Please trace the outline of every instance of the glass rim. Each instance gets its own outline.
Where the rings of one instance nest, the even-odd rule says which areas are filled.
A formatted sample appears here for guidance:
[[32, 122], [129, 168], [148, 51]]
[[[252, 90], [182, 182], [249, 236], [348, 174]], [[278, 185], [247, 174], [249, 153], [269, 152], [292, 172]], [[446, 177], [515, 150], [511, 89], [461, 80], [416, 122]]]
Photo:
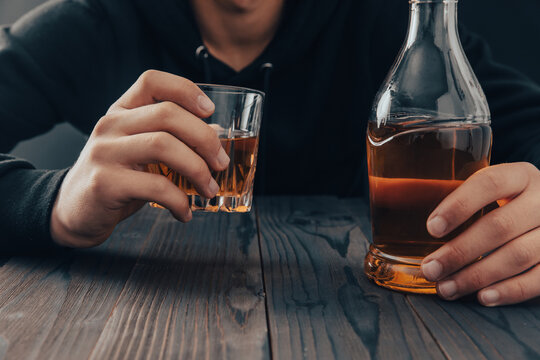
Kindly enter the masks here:
[[256, 90], [251, 88], [235, 86], [227, 85], [216, 84], [200, 83], [195, 83], [202, 91], [207, 92], [205, 91], [221, 93], [242, 94], [253, 93], [261, 96], [264, 98], [266, 94], [262, 91]]

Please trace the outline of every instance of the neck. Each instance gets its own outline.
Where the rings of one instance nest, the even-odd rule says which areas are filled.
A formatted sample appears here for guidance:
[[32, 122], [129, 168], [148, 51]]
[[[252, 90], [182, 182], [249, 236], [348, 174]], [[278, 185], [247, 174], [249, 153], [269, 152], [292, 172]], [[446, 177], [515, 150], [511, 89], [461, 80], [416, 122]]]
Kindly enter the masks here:
[[272, 39], [278, 27], [284, 0], [253, 0], [249, 1], [219, 0], [191, 0], [193, 10], [204, 43], [211, 54], [238, 72], [251, 63], [261, 54]]
[[455, 42], [457, 39], [457, 0], [416, 0], [411, 2], [411, 7], [407, 45], [411, 45], [414, 41], [420, 41], [426, 38], [430, 39], [440, 46], [449, 42]]

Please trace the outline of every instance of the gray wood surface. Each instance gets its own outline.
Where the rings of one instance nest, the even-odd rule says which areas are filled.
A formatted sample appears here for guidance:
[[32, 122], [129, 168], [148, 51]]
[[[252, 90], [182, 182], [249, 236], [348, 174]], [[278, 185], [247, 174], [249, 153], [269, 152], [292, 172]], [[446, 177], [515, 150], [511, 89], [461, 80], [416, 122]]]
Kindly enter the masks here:
[[340, 200], [330, 197], [272, 197], [257, 199], [255, 213], [241, 215], [219, 214], [196, 214], [190, 224], [177, 223], [166, 211], [146, 208], [120, 225], [105, 244], [94, 249], [71, 251], [48, 257], [21, 257], [0, 259], [0, 359], [371, 359], [540, 359], [540, 301], [493, 309], [482, 307], [470, 299], [454, 302], [442, 301], [433, 296], [413, 296], [385, 290], [369, 282], [363, 275], [363, 258], [367, 248], [370, 231], [366, 204], [360, 199]]
[[95, 249], [82, 251], [74, 251], [52, 258], [13, 258], [0, 268], [0, 354], [5, 354], [6, 358], [19, 359], [62, 359], [87, 358], [92, 350], [104, 327], [137, 258], [143, 243], [148, 240], [148, 234], [155, 220], [155, 215], [145, 211], [137, 214], [120, 225], [104, 245]]
[[391, 359], [427, 357], [437, 359], [444, 358], [441, 351], [407, 301], [406, 297], [398, 293], [382, 290], [363, 277], [363, 261], [369, 242], [360, 228], [367, 227], [366, 206], [351, 207], [358, 211], [351, 211], [335, 198], [272, 198], [259, 200], [260, 228], [273, 354], [279, 359], [321, 359], [378, 358]]
[[422, 319], [448, 358], [453, 359], [518, 359], [540, 359], [540, 302], [536, 300], [528, 303], [497, 308], [487, 308], [480, 305], [474, 299], [470, 299], [456, 302], [449, 302], [417, 296], [408, 296], [413, 307]]
[[197, 214], [188, 226], [175, 221], [166, 211], [161, 211], [158, 220], [159, 226], [155, 226], [150, 237], [154, 239], [145, 246], [121, 294], [104, 330], [92, 354], [91, 359], [128, 359], [151, 358], [206, 359], [230, 358], [264, 359], [268, 357], [268, 341], [260, 260], [255, 219], [253, 215]]

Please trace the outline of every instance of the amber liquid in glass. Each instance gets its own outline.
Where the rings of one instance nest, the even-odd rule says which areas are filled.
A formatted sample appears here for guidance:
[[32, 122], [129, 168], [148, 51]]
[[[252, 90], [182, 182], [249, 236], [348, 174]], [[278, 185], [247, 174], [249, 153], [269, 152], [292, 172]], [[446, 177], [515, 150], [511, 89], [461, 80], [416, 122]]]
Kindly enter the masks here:
[[[240, 131], [236, 131], [231, 138], [221, 138], [222, 145], [230, 159], [229, 167], [225, 171], [213, 172], [212, 174], [219, 186], [219, 190], [216, 196], [217, 201], [212, 204], [208, 203], [204, 205], [204, 211], [217, 211], [244, 212], [250, 211], [251, 205], [251, 196], [255, 172], [258, 143], [258, 137], [254, 136], [250, 136]], [[162, 163], [158, 164], [148, 164], [148, 171], [152, 173], [164, 175], [181, 189], [189, 196], [194, 197], [199, 195], [194, 187], [189, 180], [165, 164]], [[150, 204], [155, 207], [162, 207], [155, 203]], [[196, 205], [192, 204], [192, 209]]]
[[420, 120], [414, 120], [396, 125], [386, 125], [379, 127], [370, 123], [368, 127], [367, 148], [373, 242], [365, 262], [365, 273], [380, 285], [394, 289], [420, 293], [436, 293], [435, 284], [427, 281], [422, 275], [419, 267], [423, 258], [462, 232], [482, 215], [480, 211], [464, 224], [443, 238], [438, 239], [433, 237], [427, 232], [426, 225], [427, 218], [442, 200], [476, 171], [489, 165], [492, 135], [489, 125], [471, 124], [460, 124], [456, 121], [446, 121], [444, 125], [430, 126], [430, 121]]

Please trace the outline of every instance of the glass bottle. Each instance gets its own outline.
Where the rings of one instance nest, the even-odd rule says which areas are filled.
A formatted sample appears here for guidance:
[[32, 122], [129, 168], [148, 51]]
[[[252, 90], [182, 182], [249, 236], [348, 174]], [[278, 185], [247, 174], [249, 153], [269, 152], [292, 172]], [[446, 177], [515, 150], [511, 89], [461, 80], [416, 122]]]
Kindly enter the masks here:
[[476, 171], [489, 165], [492, 137], [490, 125], [490, 114], [486, 98], [461, 46], [457, 28], [457, 0], [411, 0], [408, 33], [404, 44], [391, 70], [376, 97], [368, 123], [367, 136], [367, 148], [373, 242], [364, 263], [365, 274], [379, 285], [396, 290], [418, 293], [436, 293], [435, 284], [426, 280], [421, 273], [420, 265], [423, 258], [463, 231], [482, 214], [476, 214], [466, 223], [445, 237], [437, 239], [429, 235], [425, 226], [428, 216], [445, 197]]

